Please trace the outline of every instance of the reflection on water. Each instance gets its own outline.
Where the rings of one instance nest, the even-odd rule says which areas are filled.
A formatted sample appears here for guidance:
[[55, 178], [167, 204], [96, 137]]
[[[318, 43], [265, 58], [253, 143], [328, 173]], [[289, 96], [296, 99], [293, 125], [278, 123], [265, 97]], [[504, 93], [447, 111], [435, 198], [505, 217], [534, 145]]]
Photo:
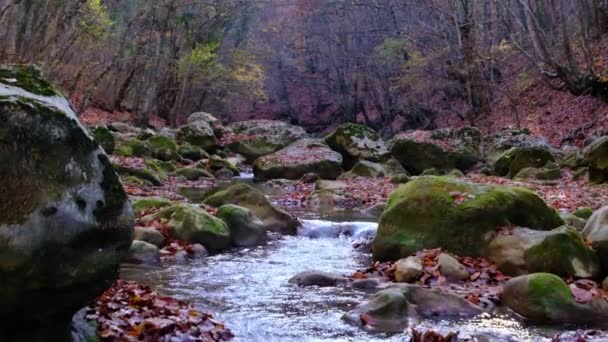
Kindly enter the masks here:
[[[370, 334], [342, 322], [341, 317], [346, 311], [367, 298], [369, 294], [350, 289], [330, 288], [299, 288], [288, 283], [289, 278], [299, 272], [311, 269], [348, 274], [368, 264], [369, 256], [354, 252], [351, 240], [376, 229], [374, 224], [363, 222], [333, 223], [326, 221], [310, 220], [304, 222], [301, 236], [287, 237], [263, 247], [239, 250], [195, 261], [185, 265], [165, 265], [161, 268], [149, 268], [127, 265], [122, 270], [122, 278], [143, 282], [162, 292], [189, 300], [212, 313], [234, 331], [238, 341], [408, 341], [406, 334], [391, 336], [379, 334]], [[544, 341], [537, 331], [531, 330], [511, 319], [492, 317], [488, 315], [461, 322], [433, 321], [420, 322], [424, 326], [443, 331], [460, 331], [461, 338], [469, 336], [479, 341]]]

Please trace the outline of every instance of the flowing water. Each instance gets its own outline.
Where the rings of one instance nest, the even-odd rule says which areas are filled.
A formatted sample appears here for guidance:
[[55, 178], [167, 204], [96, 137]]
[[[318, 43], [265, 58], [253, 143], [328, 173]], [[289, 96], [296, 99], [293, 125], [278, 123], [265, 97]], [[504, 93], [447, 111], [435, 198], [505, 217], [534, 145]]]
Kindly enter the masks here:
[[[163, 265], [160, 269], [126, 264], [122, 270], [122, 278], [143, 282], [164, 293], [189, 300], [212, 313], [235, 333], [238, 341], [409, 341], [407, 334], [395, 335], [373, 334], [347, 324], [340, 319], [342, 315], [357, 304], [370, 297], [370, 293], [347, 288], [301, 288], [288, 283], [289, 278], [304, 270], [318, 270], [348, 274], [369, 264], [370, 256], [355, 251], [352, 246], [353, 241], [374, 235], [376, 223], [368, 222], [335, 222], [320, 220], [305, 220], [298, 236], [283, 237], [262, 247], [237, 250], [183, 264]], [[444, 332], [460, 331], [460, 337], [471, 337], [479, 341], [545, 341], [554, 332], [526, 327], [512, 318], [486, 315], [463, 321], [423, 321], [418, 324]]]

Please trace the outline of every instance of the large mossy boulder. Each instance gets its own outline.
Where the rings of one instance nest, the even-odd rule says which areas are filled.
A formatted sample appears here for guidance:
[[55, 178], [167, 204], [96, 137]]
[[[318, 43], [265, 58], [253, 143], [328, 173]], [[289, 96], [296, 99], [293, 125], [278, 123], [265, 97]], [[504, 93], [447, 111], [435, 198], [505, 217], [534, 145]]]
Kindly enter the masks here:
[[583, 154], [588, 168], [589, 180], [594, 183], [603, 183], [608, 182], [608, 136], [604, 136], [596, 140], [584, 149]]
[[541, 147], [514, 147], [501, 154], [496, 160], [493, 165], [493, 173], [499, 176], [507, 176], [511, 178], [515, 178], [523, 170], [527, 168], [540, 168], [555, 161], [555, 160], [549, 149]]
[[130, 157], [143, 157], [150, 156], [151, 153], [147, 145], [146, 145], [140, 140], [136, 138], [132, 137], [124, 136], [120, 136], [116, 141], [116, 142], [113, 154], [117, 156]]
[[226, 224], [221, 220], [211, 215], [201, 208], [197, 206], [189, 204], [177, 204], [163, 209], [157, 213], [142, 218], [142, 223], [147, 223], [159, 219], [163, 219], [168, 220], [168, 225], [171, 236], [175, 239], [201, 244], [210, 252], [218, 252], [230, 246], [230, 230]]
[[231, 231], [231, 236], [232, 244], [237, 247], [247, 247], [260, 245], [266, 240], [266, 230], [262, 221], [254, 215], [252, 211], [246, 208], [231, 204], [227, 204], [220, 207], [215, 215], [227, 224]]
[[179, 160], [178, 146], [174, 139], [164, 135], [157, 134], [148, 138], [145, 143], [150, 151], [153, 157], [159, 160], [164, 161]]
[[544, 201], [533, 192], [525, 188], [471, 183], [449, 177], [433, 176], [425, 176], [416, 179], [400, 187], [391, 194], [384, 212], [381, 217], [377, 235], [374, 241], [373, 256], [379, 260], [397, 260], [426, 248], [441, 248], [458, 255], [476, 256], [483, 255], [495, 233], [497, 227], [508, 225], [517, 225], [542, 230], [548, 230], [562, 225], [563, 221], [554, 209], [547, 206]]
[[420, 174], [428, 169], [435, 168], [444, 171], [449, 171], [453, 169], [459, 169], [465, 171], [474, 165], [481, 157], [480, 149], [481, 145], [482, 135], [480, 131], [474, 128], [463, 128], [458, 130], [446, 129], [434, 131], [418, 131], [406, 132], [398, 134], [389, 141], [388, 144], [391, 154], [400, 162], [407, 171], [413, 174]]
[[199, 147], [207, 151], [214, 149], [217, 145], [217, 138], [211, 126], [203, 120], [202, 120], [188, 122], [187, 124], [180, 127], [176, 135], [177, 141], [181, 144], [187, 143], [191, 145]]
[[246, 184], [241, 183], [232, 186], [222, 191], [217, 192], [204, 200], [203, 204], [215, 207], [220, 207], [227, 204], [232, 204], [247, 208], [252, 211], [252, 213], [263, 221], [266, 230], [287, 234], [296, 234], [298, 228], [301, 224], [294, 216], [272, 205], [263, 193]]
[[342, 154], [345, 168], [350, 169], [358, 160], [381, 161], [389, 155], [388, 149], [384, 141], [377, 132], [367, 126], [351, 123], [344, 123], [336, 128], [333, 132], [324, 139], [329, 146]]
[[250, 120], [230, 124], [228, 128], [231, 133], [230, 142], [228, 146], [231, 151], [243, 155], [248, 161], [252, 162], [259, 157], [270, 154], [284, 147], [297, 140], [307, 137], [307, 133], [302, 127], [291, 125], [282, 121], [266, 120]]
[[93, 126], [89, 130], [94, 139], [104, 150], [108, 154], [113, 154], [115, 147], [115, 138], [111, 131], [105, 126]]
[[332, 150], [322, 140], [314, 139], [301, 139], [274, 153], [257, 159], [254, 164], [253, 170], [254, 174], [257, 179], [299, 179], [306, 174], [313, 173], [324, 179], [335, 179], [342, 173], [342, 158], [341, 154]]
[[407, 173], [395, 158], [390, 158], [386, 163], [379, 163], [363, 160], [358, 161], [349, 171], [342, 174], [339, 178], [341, 179], [345, 179], [357, 177], [374, 178], [379, 178], [388, 177], [396, 175], [407, 174]]
[[592, 278], [598, 276], [600, 270], [598, 257], [592, 249], [586, 245], [579, 232], [572, 227], [565, 226], [549, 231], [541, 231], [524, 228], [515, 228], [508, 234], [500, 234], [490, 243], [487, 255], [489, 259], [496, 263], [499, 269], [504, 273], [511, 276], [539, 272], [553, 273], [565, 277]]
[[68, 337], [71, 316], [109, 286], [116, 276], [119, 263], [128, 251], [132, 239], [134, 222], [132, 210], [122, 186], [107, 156], [79, 122], [66, 99], [33, 68], [22, 66], [9, 68], [0, 66], [0, 188], [0, 304], [0, 340], [34, 340], [52, 337], [58, 340]]
[[608, 317], [608, 303], [601, 297], [584, 304], [576, 302], [567, 284], [559, 277], [553, 274], [545, 273], [536, 273], [513, 278], [507, 282], [500, 297], [503, 304], [521, 316], [534, 322], [549, 323], [598, 323], [605, 322]]

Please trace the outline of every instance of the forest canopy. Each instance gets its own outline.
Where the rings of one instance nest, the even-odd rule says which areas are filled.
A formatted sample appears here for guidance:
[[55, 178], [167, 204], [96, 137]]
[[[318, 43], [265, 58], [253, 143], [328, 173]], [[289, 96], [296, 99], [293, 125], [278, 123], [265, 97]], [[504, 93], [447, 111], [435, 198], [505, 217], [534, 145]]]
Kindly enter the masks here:
[[[258, 1], [236, 0], [187, 1], [183, 0], [127, 1], [103, 0], [0, 0], [0, 62], [5, 63], [37, 63], [54, 82], [59, 83], [81, 113], [92, 106], [109, 111], [126, 111], [136, 114], [140, 124], [145, 125], [153, 114], [173, 125], [181, 123], [192, 112], [202, 110], [214, 113], [225, 121], [264, 117], [283, 120], [320, 130], [337, 123], [351, 121], [367, 124], [386, 134], [408, 128], [434, 128], [437, 115], [451, 117], [472, 124], [490, 110], [493, 102], [503, 98], [514, 102], [523, 70], [541, 76], [548, 86], [576, 95], [589, 95], [608, 100], [604, 59], [598, 51], [607, 29], [607, 2], [592, 0], [263, 0]], [[521, 120], [515, 102], [511, 113], [519, 124]]]

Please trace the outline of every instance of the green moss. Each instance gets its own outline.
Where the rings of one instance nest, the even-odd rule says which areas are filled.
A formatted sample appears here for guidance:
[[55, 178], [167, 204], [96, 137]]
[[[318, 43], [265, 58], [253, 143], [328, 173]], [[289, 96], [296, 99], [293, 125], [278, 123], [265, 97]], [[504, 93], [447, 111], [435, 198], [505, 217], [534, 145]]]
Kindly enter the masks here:
[[208, 158], [209, 156], [204, 150], [198, 147], [188, 144], [183, 144], [178, 147], [178, 152], [183, 158], [188, 159], [194, 161], [198, 161], [204, 158]]
[[570, 276], [581, 277], [591, 277], [596, 276], [599, 269], [599, 261], [594, 251], [586, 245], [579, 233], [574, 228], [568, 227], [564, 227], [551, 232], [544, 238], [542, 242], [527, 249], [524, 254], [526, 265], [530, 272], [547, 272], [566, 277]]
[[132, 202], [132, 207], [135, 212], [141, 212], [151, 208], [163, 208], [169, 206], [173, 204], [173, 202], [169, 200], [164, 198], [154, 197], [148, 197], [144, 198], [140, 198]]
[[528, 291], [526, 300], [530, 301], [531, 304], [540, 308], [544, 308], [547, 313], [553, 310], [560, 311], [565, 310], [565, 308], [574, 307], [574, 300], [568, 285], [559, 277], [553, 274], [547, 273], [536, 273], [531, 275], [530, 276], [528, 282]]
[[107, 154], [113, 154], [115, 147], [115, 141], [114, 137], [111, 132], [107, 127], [103, 126], [97, 126], [91, 128], [91, 134], [94, 138], [97, 143], [102, 147]]
[[120, 174], [125, 175], [136, 177], [149, 182], [156, 186], [162, 185], [161, 180], [151, 171], [147, 169], [141, 168], [133, 168], [121, 166], [117, 166], [117, 169]]
[[548, 149], [540, 147], [514, 147], [503, 153], [496, 161], [493, 168], [496, 175], [503, 176], [507, 176], [513, 178], [517, 176], [520, 171], [528, 167], [537, 168], [543, 167], [549, 162], [554, 162], [555, 160]]
[[197, 180], [201, 178], [214, 178], [214, 176], [205, 170], [197, 168], [188, 167], [184, 167], [184, 168], [177, 169], [174, 173], [176, 175], [182, 176], [188, 180]]
[[175, 164], [171, 161], [163, 161], [155, 159], [146, 159], [144, 163], [145, 163], [146, 167], [153, 172], [155, 176], [162, 180], [167, 179], [168, 175], [176, 170]]
[[135, 156], [140, 157], [147, 156], [150, 152], [146, 145], [138, 139], [133, 138], [122, 141], [119, 141], [117, 145], [118, 145], [115, 149], [114, 154], [118, 156], [131, 157]]
[[224, 168], [229, 170], [234, 174], [232, 175], [238, 176], [240, 173], [239, 169], [226, 160], [221, 158], [217, 156], [211, 156], [209, 159], [209, 166], [213, 172]]
[[486, 234], [493, 232], [497, 227], [509, 224], [529, 227], [535, 229], [550, 229], [562, 225], [563, 221], [554, 210], [550, 208], [533, 192], [523, 188], [487, 185], [470, 183], [447, 177], [424, 176], [401, 186], [392, 193], [380, 221], [378, 232], [374, 242], [374, 258], [382, 260], [396, 260], [426, 248], [443, 248], [460, 255], [482, 255], [488, 242]]
[[[14, 87], [19, 87], [31, 93], [44, 96], [61, 96], [60, 91], [55, 86], [43, 79], [40, 71], [35, 66], [29, 65], [17, 65], [9, 67], [0, 66], [0, 82]], [[7, 81], [12, 79], [16, 80], [16, 82], [9, 82]]]
[[589, 219], [593, 213], [593, 211], [591, 208], [585, 207], [580, 207], [572, 213], [573, 215], [583, 219]]
[[150, 149], [154, 150], [164, 148], [174, 151], [177, 151], [177, 144], [172, 138], [159, 134], [149, 137], [146, 143], [149, 145]]

